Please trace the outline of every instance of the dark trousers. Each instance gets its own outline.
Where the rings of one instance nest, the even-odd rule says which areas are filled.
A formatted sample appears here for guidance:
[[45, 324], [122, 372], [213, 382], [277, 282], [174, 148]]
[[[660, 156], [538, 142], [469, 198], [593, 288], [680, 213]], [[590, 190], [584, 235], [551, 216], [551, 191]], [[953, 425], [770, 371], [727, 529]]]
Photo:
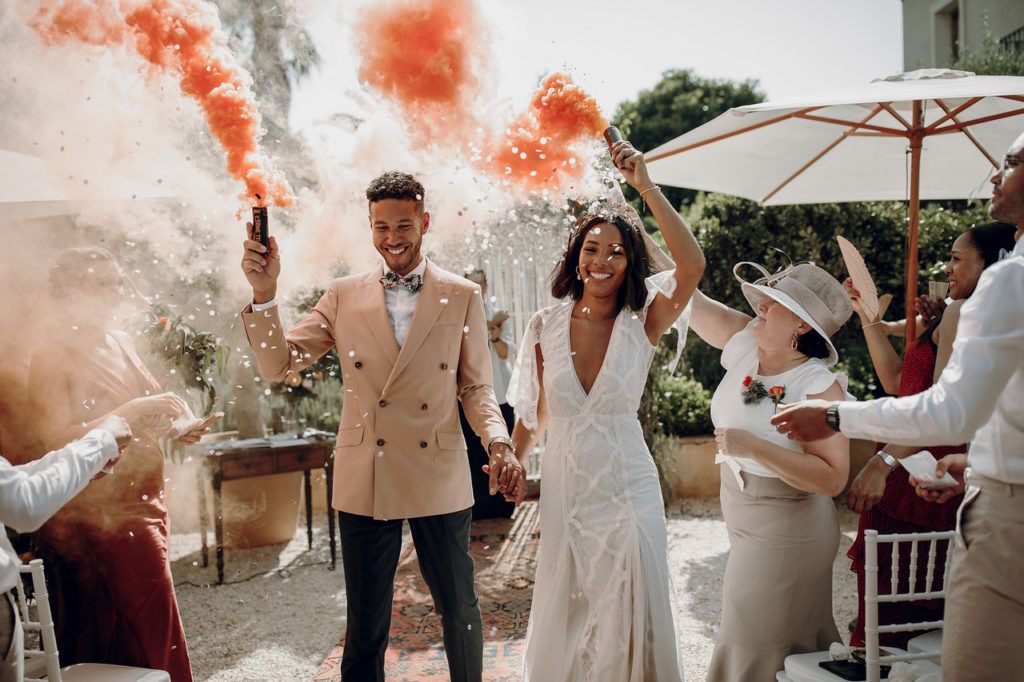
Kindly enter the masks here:
[[[341, 668], [342, 682], [384, 681], [384, 662], [391, 620], [395, 576], [402, 544], [402, 520], [381, 521], [368, 517], [339, 512], [347, 601], [347, 626]], [[454, 513], [408, 519], [421, 573], [430, 591], [437, 611], [442, 619], [444, 645], [452, 682], [479, 682], [482, 677], [482, 621], [474, 584], [474, 564], [468, 550], [471, 519], [471, 508]]]
[[[459, 402], [459, 414], [470, 466], [473, 491], [474, 495], [473, 520], [492, 518], [510, 518], [515, 510], [515, 503], [507, 502], [501, 494], [491, 495], [489, 488], [489, 475], [482, 470], [482, 466], [488, 463], [489, 457], [478, 436], [470, 425]], [[510, 434], [514, 425], [514, 409], [506, 403], [501, 403], [499, 407]]]

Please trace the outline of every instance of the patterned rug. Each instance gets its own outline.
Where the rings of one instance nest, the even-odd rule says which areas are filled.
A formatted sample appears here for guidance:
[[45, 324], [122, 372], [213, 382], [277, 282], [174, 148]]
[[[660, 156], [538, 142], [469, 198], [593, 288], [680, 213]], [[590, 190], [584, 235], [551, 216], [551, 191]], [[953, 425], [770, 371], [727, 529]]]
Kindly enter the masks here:
[[[519, 682], [523, 648], [530, 609], [539, 540], [539, 512], [537, 501], [527, 501], [517, 510], [512, 519], [492, 519], [473, 522], [469, 548], [475, 562], [477, 591], [482, 614], [484, 633], [484, 679], [495, 682]], [[396, 682], [422, 682], [449, 680], [448, 668], [443, 649], [440, 618], [435, 613], [429, 592], [420, 575], [414, 548], [410, 537], [403, 548], [397, 573], [390, 640], [385, 663], [386, 679]], [[312, 682], [335, 682], [339, 680], [344, 638], [317, 670]]]

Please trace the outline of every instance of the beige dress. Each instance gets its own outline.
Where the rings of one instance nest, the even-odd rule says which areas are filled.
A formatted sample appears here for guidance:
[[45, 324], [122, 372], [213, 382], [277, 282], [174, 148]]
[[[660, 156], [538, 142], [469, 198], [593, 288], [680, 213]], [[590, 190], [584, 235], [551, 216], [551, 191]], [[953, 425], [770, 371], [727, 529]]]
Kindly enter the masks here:
[[[724, 579], [722, 618], [707, 679], [716, 682], [772, 682], [789, 654], [822, 650], [840, 639], [832, 613], [832, 565], [839, 546], [838, 520], [833, 500], [827, 496], [797, 490], [749, 460], [723, 457], [720, 498], [731, 546]], [[744, 379], [748, 376], [760, 379], [766, 388], [785, 386], [784, 403], [800, 401], [810, 394], [821, 393], [838, 380], [845, 388], [845, 377], [830, 372], [821, 360], [811, 359], [779, 376], [757, 376], [757, 346], [749, 328], [735, 334], [723, 350], [722, 362], [727, 371], [712, 400], [712, 417], [716, 428], [742, 428], [778, 445], [799, 451], [799, 445], [778, 434], [768, 423], [776, 408], [769, 398], [755, 404], [744, 404]]]

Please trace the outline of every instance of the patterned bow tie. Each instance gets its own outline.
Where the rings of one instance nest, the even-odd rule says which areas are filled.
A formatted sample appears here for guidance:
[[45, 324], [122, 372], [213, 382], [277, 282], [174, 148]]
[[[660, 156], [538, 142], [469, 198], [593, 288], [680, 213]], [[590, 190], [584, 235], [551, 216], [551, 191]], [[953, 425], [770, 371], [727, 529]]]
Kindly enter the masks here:
[[392, 271], [388, 271], [379, 280], [383, 285], [385, 289], [390, 289], [399, 284], [407, 288], [409, 292], [416, 293], [422, 288], [423, 282], [422, 275], [417, 274], [413, 274], [403, 277]]

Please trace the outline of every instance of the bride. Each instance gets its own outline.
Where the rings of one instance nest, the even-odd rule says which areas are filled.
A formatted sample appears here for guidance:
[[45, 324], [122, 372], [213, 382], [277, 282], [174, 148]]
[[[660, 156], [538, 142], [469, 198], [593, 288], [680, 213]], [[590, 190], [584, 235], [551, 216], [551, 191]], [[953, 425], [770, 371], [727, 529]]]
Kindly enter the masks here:
[[531, 320], [519, 356], [509, 395], [520, 418], [512, 437], [518, 455], [524, 458], [545, 431], [549, 434], [542, 462], [543, 493], [540, 502], [540, 551], [524, 660], [525, 681], [669, 681], [682, 679], [667, 558], [666, 525], [658, 475], [636, 415], [656, 343], [684, 311], [704, 271], [704, 255], [682, 219], [650, 179], [642, 155], [624, 140], [612, 147], [612, 159], [630, 185], [641, 193], [657, 221], [677, 267], [652, 276], [651, 260], [668, 261], [646, 234], [635, 212], [630, 207], [611, 207], [580, 217], [564, 257], [553, 278], [552, 295], [563, 301], [537, 312]]

